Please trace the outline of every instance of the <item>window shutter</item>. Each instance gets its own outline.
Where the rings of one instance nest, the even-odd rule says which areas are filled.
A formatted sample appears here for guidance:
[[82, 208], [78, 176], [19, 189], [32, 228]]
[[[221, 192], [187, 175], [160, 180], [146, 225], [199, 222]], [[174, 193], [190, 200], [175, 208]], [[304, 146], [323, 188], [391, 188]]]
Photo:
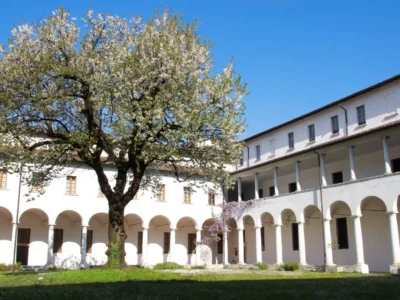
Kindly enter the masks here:
[[53, 253], [62, 253], [63, 235], [63, 229], [54, 229], [54, 234], [53, 249]]
[[158, 191], [157, 195], [158, 201], [165, 201], [165, 184], [160, 184], [158, 187]]
[[138, 232], [138, 243], [137, 254], [142, 254], [143, 238], [143, 232]]
[[337, 237], [339, 246], [337, 247], [340, 249], [347, 249], [349, 248], [348, 239], [347, 222], [347, 218], [338, 218], [336, 219], [337, 233]]
[[92, 253], [93, 236], [93, 230], [87, 230], [87, 238], [86, 253]]
[[292, 223], [292, 242], [293, 250], [295, 251], [299, 250], [299, 246], [298, 233], [298, 224], [296, 223]]
[[219, 238], [217, 246], [218, 250], [217, 248], [217, 253], [219, 254], [223, 254], [223, 236], [222, 234], [218, 234], [218, 238]]
[[215, 205], [215, 192], [211, 190], [211, 191], [208, 192], [208, 204], [211, 205]]
[[264, 231], [265, 227], [263, 225], [261, 228], [261, 241], [262, 251], [265, 251], [265, 229]]
[[0, 170], [0, 189], [6, 189], [7, 183], [7, 171], [5, 169], [1, 169], [3, 170]]
[[170, 232], [164, 232], [164, 254], [169, 254], [170, 250]]

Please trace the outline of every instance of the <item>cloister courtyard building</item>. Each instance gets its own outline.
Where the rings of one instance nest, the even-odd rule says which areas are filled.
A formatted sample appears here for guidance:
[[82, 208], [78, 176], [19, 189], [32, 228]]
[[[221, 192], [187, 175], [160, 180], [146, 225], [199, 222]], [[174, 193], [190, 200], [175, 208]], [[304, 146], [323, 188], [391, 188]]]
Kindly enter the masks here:
[[[236, 166], [230, 166], [230, 172], [237, 185], [232, 190], [222, 191], [210, 184], [207, 188], [188, 189], [187, 184], [178, 182], [167, 172], [162, 173], [158, 194], [142, 189], [125, 209], [125, 226], [128, 237], [126, 241], [126, 260], [129, 265], [152, 266], [160, 262], [171, 261], [186, 265], [201, 264], [252, 264], [258, 262], [274, 264], [291, 261], [299, 262], [303, 267], [344, 265], [347, 269], [365, 273], [372, 272], [397, 272], [400, 265], [399, 227], [400, 163], [400, 74], [297, 118], [245, 139], [242, 157]], [[53, 265], [66, 268], [105, 264], [108, 221], [108, 207], [106, 199], [100, 194], [95, 173], [87, 168], [70, 166], [61, 177], [53, 180], [44, 193], [32, 201], [26, 201], [26, 195], [38, 194], [39, 189], [31, 191], [23, 185], [19, 194], [20, 174], [8, 174], [5, 168], [0, 171], [0, 263], [19, 261], [28, 266]], [[222, 201], [250, 201], [250, 204], [239, 218], [227, 221], [232, 231], [221, 235], [221, 241], [208, 245], [195, 246], [206, 235], [214, 214], [218, 214]], [[115, 170], [110, 166], [107, 172], [111, 175]]]

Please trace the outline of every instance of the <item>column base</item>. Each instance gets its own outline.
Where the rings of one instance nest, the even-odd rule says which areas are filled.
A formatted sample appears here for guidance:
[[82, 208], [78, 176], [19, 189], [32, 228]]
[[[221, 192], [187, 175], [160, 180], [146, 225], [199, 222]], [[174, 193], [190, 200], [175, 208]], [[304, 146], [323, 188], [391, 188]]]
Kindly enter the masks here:
[[357, 272], [364, 274], [369, 274], [369, 266], [366, 264], [358, 264], [354, 266], [354, 270]]
[[81, 263], [80, 265], [80, 269], [89, 269], [89, 265], [86, 263]]
[[400, 263], [398, 263], [390, 265], [389, 269], [391, 274], [400, 275]]
[[325, 268], [325, 272], [332, 273], [340, 273], [344, 272], [344, 268], [343, 266], [333, 265], [326, 265]]

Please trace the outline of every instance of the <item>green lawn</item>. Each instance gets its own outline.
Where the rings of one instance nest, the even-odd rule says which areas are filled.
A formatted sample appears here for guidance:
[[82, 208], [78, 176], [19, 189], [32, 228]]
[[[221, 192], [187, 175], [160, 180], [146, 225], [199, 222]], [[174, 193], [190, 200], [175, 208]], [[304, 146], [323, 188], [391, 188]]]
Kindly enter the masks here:
[[190, 273], [186, 274], [143, 269], [111, 270], [98, 269], [79, 271], [65, 271], [35, 274], [19, 273], [8, 275], [4, 274], [0, 275], [0, 300], [7, 299], [105, 299], [224, 299], [333, 299], [400, 299], [400, 277], [388, 275], [333, 274], [302, 272], [251, 271], [231, 270], [225, 270], [221, 273]]

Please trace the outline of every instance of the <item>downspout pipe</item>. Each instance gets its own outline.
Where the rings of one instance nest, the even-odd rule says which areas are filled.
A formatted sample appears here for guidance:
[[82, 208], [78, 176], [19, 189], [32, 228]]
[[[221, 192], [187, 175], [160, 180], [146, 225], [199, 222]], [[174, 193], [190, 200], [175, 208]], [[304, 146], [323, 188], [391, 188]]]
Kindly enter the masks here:
[[321, 173], [321, 162], [320, 155], [317, 151], [313, 150], [313, 152], [317, 155], [318, 159], [318, 168], [319, 188], [320, 198], [321, 214], [322, 234], [323, 252], [324, 260], [324, 264], [326, 267], [326, 260], [325, 241], [325, 235], [324, 216], [323, 196], [322, 190]]
[[345, 136], [348, 136], [348, 116], [347, 109], [345, 108], [340, 104], [338, 105], [344, 110], [345, 116]]
[[18, 193], [17, 200], [16, 219], [16, 226], [14, 242], [13, 248], [13, 263], [16, 263], [17, 246], [18, 240], [18, 236], [19, 218], [20, 203], [21, 193], [22, 180], [23, 170], [23, 164], [20, 165], [19, 180]]

